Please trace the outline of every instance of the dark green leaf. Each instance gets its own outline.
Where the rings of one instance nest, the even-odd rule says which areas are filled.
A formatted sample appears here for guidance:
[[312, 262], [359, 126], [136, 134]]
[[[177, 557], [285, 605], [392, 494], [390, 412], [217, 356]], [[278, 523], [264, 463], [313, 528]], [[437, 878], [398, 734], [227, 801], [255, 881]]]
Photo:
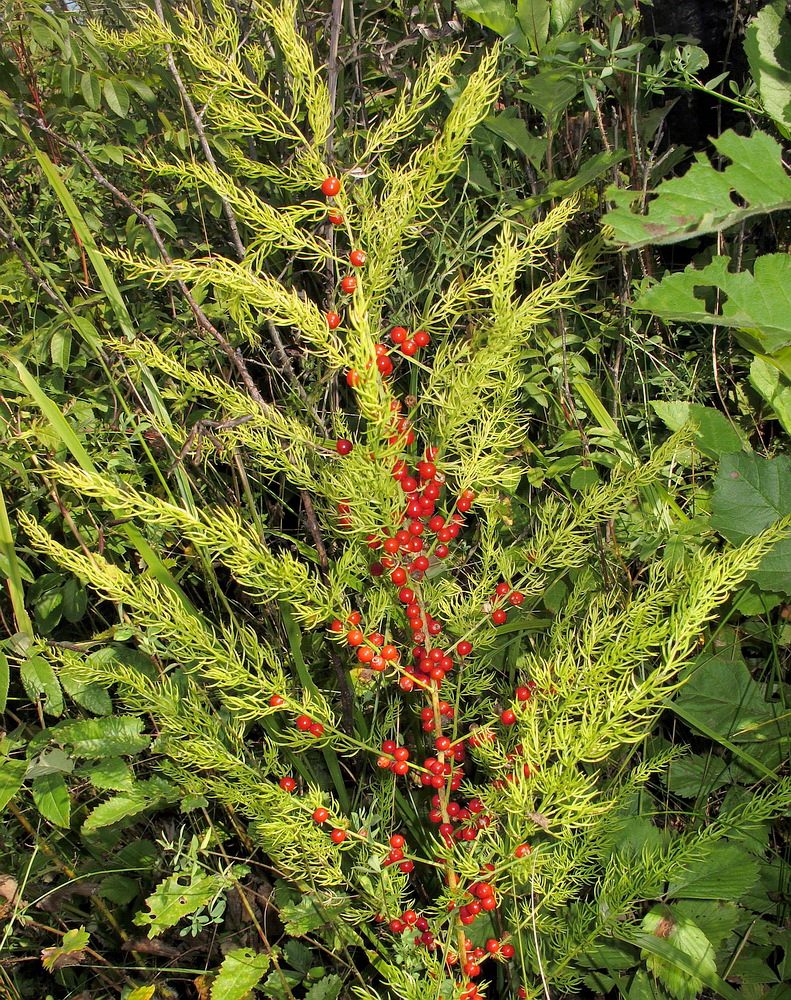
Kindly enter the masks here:
[[40, 701], [43, 695], [42, 708], [50, 715], [60, 715], [63, 710], [63, 698], [61, 688], [50, 663], [43, 657], [35, 655], [21, 662], [20, 675], [28, 697], [35, 701]]
[[142, 734], [143, 721], [140, 717], [124, 716], [114, 716], [66, 723], [56, 727], [59, 741], [69, 745], [76, 756], [96, 758], [138, 754], [149, 746], [152, 737]]
[[269, 957], [263, 953], [257, 953], [249, 948], [240, 948], [228, 953], [225, 957], [212, 986], [211, 993], [211, 1000], [244, 1000], [253, 988], [261, 981], [269, 966]]
[[767, 112], [784, 131], [786, 138], [791, 127], [791, 28], [787, 22], [785, 2], [766, 5], [750, 22], [746, 31], [743, 45], [750, 64], [750, 69]]
[[655, 401], [650, 404], [659, 416], [671, 430], [676, 431], [689, 422], [693, 423], [697, 428], [695, 439], [702, 452], [710, 457], [719, 459], [723, 454], [742, 450], [747, 444], [739, 429], [721, 412], [712, 407], [682, 401], [666, 402]]
[[61, 773], [50, 773], [37, 776], [32, 783], [32, 792], [34, 801], [39, 812], [45, 819], [54, 824], [63, 827], [69, 826], [71, 804], [67, 785]]
[[109, 78], [104, 81], [103, 91], [104, 97], [108, 107], [120, 118], [125, 118], [129, 110], [130, 102], [129, 94], [125, 86], [119, 81], [112, 78]]
[[82, 73], [81, 82], [81, 92], [86, 103], [91, 110], [97, 110], [101, 102], [101, 85], [99, 79], [91, 72]]

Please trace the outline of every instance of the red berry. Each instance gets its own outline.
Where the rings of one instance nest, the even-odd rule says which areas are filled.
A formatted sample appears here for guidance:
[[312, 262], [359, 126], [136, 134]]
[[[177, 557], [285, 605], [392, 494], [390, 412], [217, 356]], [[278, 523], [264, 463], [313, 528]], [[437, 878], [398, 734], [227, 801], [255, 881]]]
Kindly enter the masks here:
[[375, 654], [373, 649], [367, 646], [360, 646], [357, 651], [357, 659], [362, 663], [370, 663], [373, 659]]
[[406, 493], [413, 493], [417, 488], [417, 482], [412, 476], [404, 476], [401, 482], [401, 488]]
[[495, 592], [497, 596], [504, 596], [509, 593], [510, 589], [510, 584], [504, 582], [500, 582], [496, 587]]
[[347, 373], [346, 378], [347, 385], [352, 388], [356, 387], [359, 383], [359, 372], [353, 369]]
[[338, 439], [336, 442], [336, 450], [340, 456], [348, 455], [353, 449], [353, 443], [347, 439]]
[[396, 326], [390, 331], [390, 336], [394, 343], [401, 344], [408, 338], [408, 332], [404, 327]]
[[342, 829], [337, 828], [332, 831], [331, 836], [332, 841], [336, 844], [340, 844], [345, 840], [346, 836], [346, 831]]
[[429, 520], [428, 525], [431, 530], [435, 532], [440, 531], [444, 527], [445, 523], [445, 518], [440, 515], [435, 515]]
[[481, 900], [481, 906], [484, 911], [491, 911], [496, 908], [497, 904], [496, 898], [492, 896], [488, 896]]
[[347, 634], [347, 641], [351, 646], [360, 646], [364, 640], [364, 634], [358, 629], [352, 629]]
[[378, 370], [383, 376], [387, 376], [391, 374], [393, 370], [393, 366], [389, 357], [385, 356], [379, 356], [376, 361], [376, 365]]
[[502, 713], [501, 718], [501, 722], [505, 725], [509, 726], [514, 724], [516, 720], [516, 714], [511, 710], [507, 710]]
[[517, 606], [521, 605], [524, 601], [524, 594], [517, 591], [513, 591], [509, 596], [509, 601], [512, 605]]
[[326, 315], [327, 324], [330, 329], [336, 329], [340, 325], [341, 321], [340, 315], [335, 312], [328, 312]]
[[447, 557], [449, 553], [449, 549], [447, 545], [440, 544], [435, 547], [434, 551], [434, 555], [439, 559], [443, 559]]
[[466, 640], [462, 640], [457, 644], [456, 649], [458, 655], [463, 657], [468, 655], [472, 651], [472, 647], [471, 643]]
[[411, 873], [414, 869], [414, 862], [410, 860], [405, 860], [400, 863], [399, 866], [400, 871], [404, 873]]
[[399, 683], [399, 687], [405, 692], [411, 692], [414, 688], [414, 681], [409, 677], [405, 676], [400, 678]]
[[524, 686], [519, 686], [516, 690], [515, 694], [518, 701], [523, 702], [527, 701], [530, 697], [531, 693], [529, 688]]
[[491, 954], [497, 954], [500, 950], [500, 943], [495, 939], [490, 939], [486, 941], [486, 950]]
[[504, 624], [507, 620], [507, 614], [505, 610], [501, 609], [497, 609], [492, 612], [491, 618], [494, 624], [499, 625]]
[[501, 946], [500, 953], [504, 958], [509, 959], [513, 957], [515, 953], [515, 949], [513, 945], [509, 944], [504, 944]]
[[472, 978], [481, 974], [480, 966], [476, 964], [472, 959], [465, 964], [464, 969], [466, 975]]
[[329, 222], [333, 225], [341, 225], [344, 220], [343, 215], [338, 210], [334, 209], [330, 209], [328, 212], [328, 218]]
[[305, 715], [300, 715], [296, 720], [296, 727], [301, 731], [308, 731], [312, 724], [312, 719]]
[[407, 577], [406, 571], [401, 566], [391, 572], [391, 579], [394, 584], [399, 587], [406, 583]]
[[325, 731], [324, 726], [320, 723], [314, 721], [309, 728], [310, 733], [315, 737], [320, 737], [324, 735]]
[[408, 925], [413, 925], [417, 923], [418, 917], [417, 913], [412, 910], [406, 910], [402, 915], [402, 920]]
[[388, 661], [393, 661], [398, 659], [398, 654], [397, 649], [393, 645], [387, 644], [382, 647], [381, 654], [383, 658]]
[[403, 848], [405, 844], [405, 839], [403, 835], [397, 834], [393, 834], [389, 839], [389, 843], [392, 848]]
[[411, 604], [414, 599], [414, 591], [409, 588], [405, 587], [399, 591], [398, 595], [400, 603], [407, 604]]
[[413, 336], [414, 343], [419, 347], [423, 347], [428, 345], [430, 341], [429, 333], [421, 330], [416, 332]]
[[426, 557], [420, 556], [413, 562], [414, 569], [420, 572], [423, 572], [429, 568], [429, 561]]
[[405, 760], [398, 760], [391, 766], [391, 770], [396, 774], [402, 776], [407, 774], [409, 770], [409, 763]]
[[341, 279], [340, 285], [342, 290], [348, 294], [352, 294], [357, 288], [357, 279], [353, 276], [346, 276]]
[[285, 791], [289, 792], [293, 792], [296, 788], [296, 782], [294, 778], [290, 776], [283, 776], [279, 782], [279, 786]]
[[392, 919], [389, 924], [389, 928], [393, 934], [399, 934], [403, 933], [406, 928], [406, 926], [401, 920], [397, 919]]
[[407, 339], [402, 343], [401, 347], [402, 353], [408, 356], [412, 356], [418, 351], [418, 347], [412, 339]]
[[364, 265], [366, 261], [366, 254], [360, 250], [353, 250], [350, 254], [349, 259], [351, 264], [356, 267], [359, 267]]
[[337, 195], [340, 189], [340, 181], [335, 176], [329, 176], [322, 182], [321, 189], [325, 196], [330, 197]]
[[323, 807], [320, 807], [313, 811], [313, 818], [315, 822], [320, 824], [325, 822], [329, 818], [329, 813], [327, 809]]
[[514, 852], [516, 858], [523, 858], [529, 856], [532, 852], [532, 848], [526, 844], [522, 844], [517, 847]]
[[281, 696], [274, 694], [270, 699], [269, 703], [271, 707], [279, 707], [284, 704], [284, 700]]

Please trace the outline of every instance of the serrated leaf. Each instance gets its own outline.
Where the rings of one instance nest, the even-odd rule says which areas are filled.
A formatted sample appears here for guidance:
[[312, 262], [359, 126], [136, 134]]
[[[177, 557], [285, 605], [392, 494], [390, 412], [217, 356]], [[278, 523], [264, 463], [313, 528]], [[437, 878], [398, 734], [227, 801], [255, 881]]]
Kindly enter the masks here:
[[785, 254], [767, 254], [756, 258], [753, 271], [731, 272], [729, 256], [716, 257], [702, 270], [690, 264], [683, 272], [667, 275], [658, 283], [646, 289], [635, 299], [634, 308], [638, 311], [649, 312], [665, 320], [676, 320], [728, 327], [740, 331], [739, 339], [752, 353], [774, 354], [791, 344], [791, 327], [788, 319], [791, 308], [791, 257]]
[[27, 761], [8, 758], [4, 758], [0, 763], [0, 810], [4, 809], [7, 804], [18, 792], [22, 786], [27, 768]]
[[125, 118], [128, 114], [130, 103], [129, 93], [124, 85], [119, 81], [112, 78], [107, 78], [104, 82], [103, 91], [104, 97], [108, 107], [120, 118]]
[[81, 91], [86, 104], [92, 110], [98, 110], [101, 102], [101, 84], [97, 77], [91, 72], [82, 73], [80, 84]]
[[269, 967], [269, 957], [263, 953], [257, 953], [249, 948], [241, 948], [230, 952], [225, 956], [211, 989], [211, 1000], [244, 1000], [261, 980]]
[[58, 826], [65, 827], [69, 826], [71, 804], [67, 785], [61, 773], [49, 773], [34, 777], [32, 784], [32, 792], [34, 801], [39, 812], [48, 821]]
[[107, 690], [95, 681], [87, 683], [72, 673], [67, 665], [59, 671], [58, 678], [64, 690], [77, 704], [94, 714], [104, 716], [109, 715], [112, 711], [112, 701]]
[[681, 401], [664, 402], [655, 400], [651, 405], [660, 418], [671, 430], [676, 431], [690, 421], [696, 425], [695, 440], [701, 450], [710, 457], [719, 459], [722, 454], [743, 450], [746, 443], [739, 431], [727, 418], [724, 414], [712, 407]]
[[700, 716], [712, 730], [726, 737], [737, 739], [740, 732], [774, 717], [774, 708], [765, 701], [761, 687], [754, 680], [742, 659], [731, 659], [724, 653], [709, 658], [695, 669], [676, 700], [672, 703], [681, 709], [684, 717], [688, 714], [693, 717]]
[[88, 774], [89, 779], [96, 789], [100, 789], [120, 791], [129, 790], [134, 786], [134, 777], [129, 767], [120, 757], [109, 757], [90, 767]]
[[61, 688], [50, 663], [43, 657], [35, 655], [23, 661], [20, 668], [20, 675], [28, 697], [35, 701], [40, 701], [43, 694], [42, 708], [49, 714], [59, 716], [63, 710], [63, 698]]
[[306, 994], [305, 1000], [336, 1000], [342, 988], [342, 980], [336, 975], [332, 974], [324, 977], [313, 985]]
[[102, 898], [123, 906], [128, 905], [137, 895], [139, 891], [139, 884], [131, 878], [118, 874], [112, 874], [103, 879], [98, 890], [98, 895]]
[[758, 881], [759, 873], [755, 860], [745, 851], [734, 845], [719, 845], [714, 847], [706, 859], [687, 866], [683, 874], [670, 881], [667, 892], [668, 896], [676, 896], [686, 899], [719, 900], [737, 900]]
[[[657, 906], [647, 913], [642, 922], [643, 929], [684, 954], [700, 972], [709, 975], [716, 974], [716, 965], [713, 947], [701, 930], [690, 920], [664, 906]], [[652, 952], [645, 950], [641, 954], [648, 969], [653, 972], [669, 992], [679, 1000], [692, 1000], [703, 990], [704, 981], [691, 975], [684, 969]]]
[[786, 16], [785, 3], [775, 3], [764, 7], [750, 22], [746, 30], [743, 46], [749, 62], [751, 72], [767, 112], [785, 131], [786, 137], [791, 126], [791, 31]]
[[712, 141], [719, 154], [732, 161], [724, 170], [718, 170], [703, 157], [682, 176], [662, 182], [654, 192], [645, 216], [632, 211], [631, 205], [642, 193], [610, 187], [606, 195], [618, 206], [603, 217], [603, 224], [612, 227], [615, 242], [633, 249], [649, 245], [676, 243], [706, 233], [718, 232], [754, 216], [791, 208], [791, 180], [782, 163], [782, 151], [778, 143], [767, 134], [759, 131], [748, 137], [740, 136], [730, 129]]
[[50, 356], [54, 366], [64, 372], [68, 370], [71, 352], [72, 334], [70, 327], [61, 326], [53, 334], [50, 341]]
[[769, 404], [772, 408], [775, 416], [787, 434], [791, 435], [791, 383], [775, 366], [757, 356], [751, 363], [749, 379], [752, 385]]
[[668, 771], [667, 786], [670, 791], [683, 797], [691, 798], [709, 794], [732, 780], [728, 764], [715, 755], [707, 756], [690, 754], [672, 762]]
[[133, 921], [136, 925], [148, 928], [148, 937], [154, 937], [176, 924], [185, 916], [194, 912], [208, 903], [224, 888], [228, 885], [228, 880], [214, 873], [197, 874], [177, 873], [162, 881], [150, 896], [144, 901], [149, 911], [136, 914]]
[[90, 934], [82, 928], [68, 930], [62, 938], [58, 946], [43, 949], [41, 954], [44, 967], [49, 971], [56, 971], [67, 966], [79, 964], [84, 959], [84, 950], [90, 940]]
[[70, 745], [75, 756], [97, 758], [126, 755], [137, 755], [150, 745], [151, 737], [141, 733], [144, 723], [141, 718], [130, 716], [115, 716], [95, 719], [88, 719], [60, 725], [56, 729], [59, 741]]
[[82, 826], [82, 832], [88, 833], [137, 815], [147, 809], [177, 800], [178, 796], [177, 790], [163, 779], [151, 778], [146, 781], [136, 783], [130, 791], [119, 794], [95, 807], [88, 816]]

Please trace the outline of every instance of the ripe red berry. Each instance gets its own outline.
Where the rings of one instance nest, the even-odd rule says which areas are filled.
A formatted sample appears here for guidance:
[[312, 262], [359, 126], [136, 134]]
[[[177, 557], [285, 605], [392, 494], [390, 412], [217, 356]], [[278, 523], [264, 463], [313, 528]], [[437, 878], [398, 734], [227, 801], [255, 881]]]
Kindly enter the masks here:
[[500, 953], [504, 958], [509, 959], [513, 957], [515, 953], [515, 949], [513, 945], [509, 944], [504, 944], [501, 946]]
[[346, 276], [341, 279], [340, 285], [342, 290], [348, 294], [352, 294], [357, 288], [357, 279], [353, 276]]
[[359, 267], [364, 265], [366, 261], [366, 254], [360, 250], [353, 250], [350, 254], [349, 259], [351, 264], [356, 267]]
[[414, 869], [414, 862], [410, 860], [404, 860], [399, 864], [399, 868], [401, 872], [406, 873], [411, 873]]
[[521, 858], [526, 857], [532, 853], [532, 848], [526, 844], [522, 844], [517, 847], [514, 852], [516, 858]]
[[377, 369], [383, 376], [387, 376], [391, 374], [393, 370], [393, 366], [389, 357], [384, 355], [377, 358], [376, 363]]
[[315, 822], [320, 824], [325, 822], [329, 818], [329, 813], [327, 809], [323, 807], [319, 807], [313, 811], [313, 818]]
[[293, 792], [296, 788], [296, 782], [294, 778], [290, 776], [283, 776], [279, 782], [279, 786], [285, 791], [289, 792]]
[[402, 353], [408, 356], [412, 356], [418, 351], [418, 347], [412, 339], [407, 339], [402, 343], [401, 348]]
[[505, 725], [509, 726], [514, 724], [516, 720], [516, 714], [511, 710], [507, 710], [502, 713], [501, 718], [501, 722]]
[[504, 624], [507, 620], [507, 614], [505, 610], [501, 609], [497, 609], [492, 612], [491, 618], [494, 624], [499, 625]]
[[364, 640], [364, 634], [358, 629], [352, 629], [347, 634], [347, 641], [351, 646], [360, 646]]
[[347, 385], [352, 388], [356, 387], [359, 383], [359, 372], [353, 369], [347, 373], [346, 378]]
[[420, 572], [423, 572], [429, 568], [429, 561], [426, 557], [420, 556], [413, 562], [414, 569]]
[[329, 222], [333, 225], [341, 225], [344, 220], [342, 213], [336, 209], [330, 209], [328, 212], [328, 218]]
[[340, 315], [335, 312], [328, 312], [326, 315], [327, 324], [330, 329], [336, 329], [340, 325], [341, 321]]
[[397, 567], [391, 574], [391, 579], [394, 584], [399, 587], [406, 583], [407, 577], [406, 571], [401, 567]]
[[338, 439], [336, 442], [336, 450], [340, 456], [348, 455], [353, 449], [353, 443], [347, 439]]
[[419, 347], [423, 347], [428, 345], [430, 341], [429, 333], [421, 330], [416, 332], [413, 336], [414, 343]]
[[389, 924], [389, 928], [393, 934], [399, 934], [403, 933], [406, 928], [406, 926], [401, 920], [397, 919], [392, 919]]
[[413, 925], [417, 923], [418, 917], [417, 913], [412, 910], [406, 910], [402, 915], [402, 921], [408, 925]]
[[448, 556], [449, 552], [448, 545], [440, 544], [435, 547], [434, 551], [434, 555], [439, 559], [444, 559]]
[[360, 646], [357, 651], [357, 659], [362, 663], [371, 663], [375, 655], [374, 650], [367, 646]]
[[339, 828], [337, 828], [332, 831], [331, 836], [332, 841], [336, 844], [341, 844], [345, 840], [346, 836], [346, 831]]
[[486, 942], [486, 950], [491, 954], [497, 954], [500, 950], [500, 942], [495, 939], [488, 939]]
[[335, 176], [329, 176], [322, 182], [321, 189], [325, 196], [330, 197], [337, 195], [340, 189], [340, 181]]
[[320, 723], [314, 721], [309, 728], [309, 732], [315, 737], [320, 737], [324, 735], [325, 731], [324, 726]]
[[405, 342], [408, 337], [408, 331], [404, 328], [396, 325], [390, 332], [390, 336], [393, 342], [397, 344], [401, 344]]
[[470, 642], [466, 640], [463, 640], [458, 643], [456, 647], [456, 651], [458, 655], [463, 657], [468, 655], [472, 650], [472, 646]]
[[271, 697], [269, 703], [271, 707], [281, 707], [284, 703], [284, 698], [276, 694]]
[[512, 605], [517, 606], [521, 605], [524, 601], [524, 594], [517, 591], [513, 591], [509, 596], [509, 601]]
[[300, 715], [296, 720], [296, 727], [301, 731], [308, 731], [312, 723], [312, 719], [305, 715]]
[[411, 604], [414, 599], [414, 591], [409, 588], [405, 587], [399, 591], [398, 595], [400, 603], [407, 604]]
[[410, 693], [414, 688], [414, 682], [411, 677], [404, 676], [399, 679], [399, 687], [405, 692]]
[[524, 686], [519, 686], [516, 690], [515, 694], [518, 701], [523, 702], [527, 701], [530, 697], [531, 693], [529, 688]]
[[471, 978], [477, 977], [481, 971], [480, 967], [475, 961], [471, 960], [465, 964], [464, 968], [465, 974]]

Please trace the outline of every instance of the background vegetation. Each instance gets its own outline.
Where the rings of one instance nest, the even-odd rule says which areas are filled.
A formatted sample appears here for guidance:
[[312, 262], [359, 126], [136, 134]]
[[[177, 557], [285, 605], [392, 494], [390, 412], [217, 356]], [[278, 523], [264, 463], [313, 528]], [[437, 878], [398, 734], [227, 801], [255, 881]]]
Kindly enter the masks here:
[[[322, 163], [350, 188], [348, 212], [368, 213], [416, 149], [434, 141], [487, 58], [496, 59], [497, 83], [449, 173], [410, 191], [390, 216], [399, 262], [367, 304], [378, 328], [424, 325], [438, 343], [398, 377], [411, 417], [446, 448], [451, 479], [484, 498], [458, 563], [469, 605], [449, 590], [445, 607], [460, 637], [496, 579], [546, 571], [518, 619], [482, 642], [463, 697], [488, 719], [503, 710], [517, 680], [573, 650], [568, 679], [583, 670], [585, 628], [620, 613], [613, 648], [637, 627], [628, 616], [652, 586], [665, 596], [641, 656], [656, 656], [679, 597], [741, 550], [745, 565], [685, 636], [681, 687], [655, 690], [656, 721], [599, 761], [572, 743], [572, 771], [616, 802], [598, 834], [585, 814], [574, 843], [596, 853], [534, 945], [529, 881], [513, 888], [516, 960], [487, 963], [488, 996], [729, 997], [787, 1000], [791, 994], [791, 893], [788, 803], [791, 541], [782, 538], [765, 556], [753, 539], [791, 512], [791, 266], [787, 248], [791, 182], [784, 160], [791, 127], [791, 32], [784, 5], [506, 0], [381, 6], [366, 3], [299, 6], [292, 20], [321, 71], [299, 73], [268, 6], [160, 5], [5, 3], [0, 64], [1, 555], [3, 644], [0, 654], [2, 851], [0, 989], [15, 997], [237, 997], [458, 996], [458, 986], [379, 930], [364, 886], [324, 892], [319, 836], [300, 826], [306, 877], [278, 845], [300, 820], [274, 797], [249, 814], [258, 789], [289, 771], [312, 808], [330, 795], [351, 828], [429, 836], [411, 797], [375, 783], [349, 733], [370, 749], [398, 725], [414, 744], [424, 737], [326, 635], [331, 616], [359, 607], [386, 615], [366, 573], [365, 518], [395, 502], [388, 486], [359, 480], [351, 539], [335, 512], [358, 472], [334, 473], [334, 440], [366, 434], [375, 412], [348, 391], [343, 365], [362, 364], [374, 341], [347, 337], [337, 358], [277, 301], [258, 301], [215, 260], [249, 261], [321, 316], [338, 305], [335, 265], [347, 234], [325, 222]], [[506, 348], [457, 396], [428, 371], [454, 343], [485, 353], [477, 332], [490, 314], [518, 323], [495, 296], [509, 262], [503, 224], [519, 235], [544, 222], [550, 238], [504, 288], [520, 303], [551, 281], [557, 289], [518, 337], [518, 360]], [[263, 658], [286, 695], [338, 719], [338, 733], [317, 749], [293, 740], [233, 656]], [[279, 133], [245, 118], [243, 99], [212, 118], [212, 84], [231, 63], [283, 111]], [[256, 769], [241, 801], [220, 786], [217, 759], [178, 756], [187, 743], [237, 752]], [[155, 621], [175, 587], [215, 630], [166, 632]], [[109, 584], [104, 562], [161, 588], [145, 607], [138, 591]], [[421, 106], [389, 145], [373, 141], [407, 96]], [[446, 344], [441, 333], [457, 287], [485, 271], [488, 292], [460, 298]], [[486, 425], [486, 412], [514, 402], [515, 440]], [[561, 709], [545, 731], [548, 767], [562, 757]], [[197, 529], [202, 510], [227, 511], [232, 522], [221, 546], [211, 517]], [[313, 135], [312, 159], [296, 156], [289, 121]], [[232, 551], [255, 552], [260, 541], [273, 565], [236, 566]], [[428, 876], [412, 890], [421, 907], [443, 896]], [[155, 273], [161, 260], [183, 261], [180, 284]], [[405, 880], [393, 879], [383, 909], [406, 899]], [[643, 784], [628, 787], [622, 774], [645, 763]], [[240, 399], [270, 407], [258, 426]], [[310, 238], [290, 236], [283, 219], [296, 218]], [[614, 595], [612, 607], [586, 602], [592, 592]], [[321, 137], [323, 86], [332, 124]], [[210, 680], [193, 689], [194, 658]], [[502, 816], [520, 812], [503, 794]], [[465, 440], [487, 441], [472, 458]], [[541, 952], [556, 972], [547, 984]]]

